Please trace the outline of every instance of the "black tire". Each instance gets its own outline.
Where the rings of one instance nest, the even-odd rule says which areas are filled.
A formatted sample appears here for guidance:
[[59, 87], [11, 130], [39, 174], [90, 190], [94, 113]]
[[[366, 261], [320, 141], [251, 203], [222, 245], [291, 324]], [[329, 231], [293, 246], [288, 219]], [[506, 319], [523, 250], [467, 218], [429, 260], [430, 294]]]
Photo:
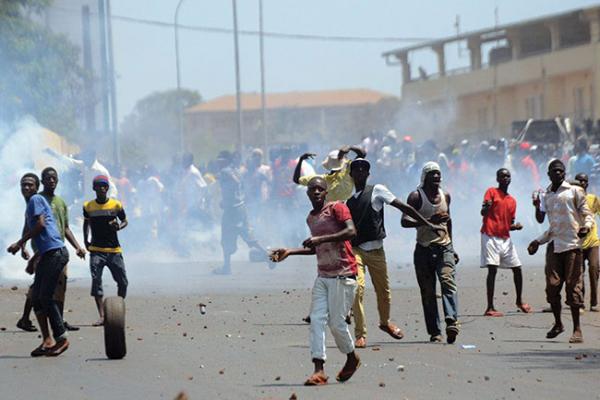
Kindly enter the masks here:
[[125, 303], [123, 298], [117, 296], [113, 297], [109, 297], [104, 300], [104, 328], [105, 350], [106, 354], [109, 359], [122, 359], [126, 354], [125, 321]]

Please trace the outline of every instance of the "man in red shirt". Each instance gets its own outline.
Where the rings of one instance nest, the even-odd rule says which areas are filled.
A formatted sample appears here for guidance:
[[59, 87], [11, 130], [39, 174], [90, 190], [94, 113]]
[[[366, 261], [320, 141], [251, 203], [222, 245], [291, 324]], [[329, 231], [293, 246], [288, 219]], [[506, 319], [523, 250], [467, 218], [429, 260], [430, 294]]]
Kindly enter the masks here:
[[355, 353], [354, 342], [345, 320], [353, 303], [357, 285], [357, 264], [349, 241], [357, 234], [348, 206], [340, 202], [326, 202], [327, 184], [322, 177], [316, 177], [309, 180], [307, 192], [313, 208], [306, 219], [312, 235], [302, 243], [303, 248], [284, 248], [276, 249], [271, 252], [271, 260], [279, 263], [291, 255], [317, 255], [318, 275], [313, 286], [310, 319], [310, 343], [312, 360], [314, 364], [314, 372], [304, 384], [308, 386], [323, 385], [327, 383], [328, 378], [324, 371], [326, 355], [325, 327], [329, 326], [339, 350], [348, 356], [346, 362], [336, 378], [339, 382], [348, 381], [360, 365], [360, 359]]
[[507, 268], [512, 269], [516, 292], [516, 304], [519, 309], [526, 313], [532, 312], [531, 307], [521, 299], [523, 280], [520, 261], [514, 245], [510, 237], [510, 231], [523, 229], [521, 223], [515, 223], [516, 207], [516, 201], [508, 192], [508, 187], [511, 182], [511, 174], [507, 169], [501, 168], [496, 172], [497, 188], [490, 188], [486, 191], [481, 211], [483, 218], [483, 225], [481, 229], [481, 268], [488, 268], [487, 283], [487, 307], [484, 316], [500, 317], [504, 314], [496, 310], [493, 303], [496, 273], [498, 268]]

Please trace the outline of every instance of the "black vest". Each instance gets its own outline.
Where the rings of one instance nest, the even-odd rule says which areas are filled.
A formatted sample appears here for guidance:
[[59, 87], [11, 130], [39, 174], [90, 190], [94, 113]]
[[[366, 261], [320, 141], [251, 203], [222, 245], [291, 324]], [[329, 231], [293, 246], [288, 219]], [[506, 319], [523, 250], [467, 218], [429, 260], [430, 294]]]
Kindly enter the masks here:
[[357, 231], [357, 235], [351, 242], [353, 246], [357, 246], [363, 243], [376, 240], [380, 240], [386, 237], [384, 225], [384, 215], [383, 208], [378, 212], [373, 209], [371, 203], [371, 199], [374, 186], [368, 184], [357, 198], [353, 196], [348, 199], [346, 203], [351, 213], [353, 221]]

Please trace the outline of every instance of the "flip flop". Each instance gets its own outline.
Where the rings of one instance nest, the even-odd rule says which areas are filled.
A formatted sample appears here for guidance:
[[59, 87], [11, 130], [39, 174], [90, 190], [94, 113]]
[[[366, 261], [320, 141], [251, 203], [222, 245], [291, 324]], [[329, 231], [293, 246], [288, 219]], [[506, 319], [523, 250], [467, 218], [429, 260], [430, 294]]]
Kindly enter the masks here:
[[69, 347], [69, 342], [66, 338], [62, 340], [58, 341], [52, 348], [48, 349], [48, 353], [46, 355], [49, 357], [56, 357], [65, 352]]
[[518, 309], [522, 312], [525, 313], [531, 313], [533, 312], [532, 308], [529, 304], [525, 303], [523, 303], [519, 305], [517, 304]]
[[556, 337], [559, 335], [564, 332], [564, 327], [559, 327], [553, 326], [551, 330], [547, 332], [546, 337], [546, 338], [551, 339]]
[[569, 340], [569, 343], [574, 343], [572, 344], [579, 343], [583, 343], [584, 341], [582, 336], [580, 335], [573, 334]]
[[496, 310], [487, 310], [484, 314], [484, 316], [493, 317], [503, 317], [504, 315], [503, 313]]
[[379, 329], [387, 333], [392, 337], [395, 339], [399, 340], [403, 338], [404, 336], [402, 330], [398, 327], [390, 323], [387, 324], [389, 325], [379, 325]]
[[306, 386], [315, 386], [326, 385], [328, 380], [328, 377], [322, 373], [316, 373], [312, 375], [304, 382], [305, 387]]
[[336, 379], [339, 382], [345, 382], [349, 380], [361, 365], [361, 360], [360, 360], [357, 355], [357, 364], [353, 367], [351, 367], [347, 368], [345, 364], [341, 371], [337, 374]]

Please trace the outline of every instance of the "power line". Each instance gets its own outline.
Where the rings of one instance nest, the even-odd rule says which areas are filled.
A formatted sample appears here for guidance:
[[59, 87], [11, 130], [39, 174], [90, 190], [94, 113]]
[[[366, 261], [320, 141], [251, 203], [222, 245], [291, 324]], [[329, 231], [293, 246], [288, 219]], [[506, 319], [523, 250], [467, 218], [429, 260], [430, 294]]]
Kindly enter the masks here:
[[[419, 42], [432, 40], [431, 38], [413, 37], [377, 37], [355, 36], [324, 35], [314, 34], [287, 33], [267, 31], [263, 31], [264, 37], [276, 39], [334, 42], [370, 42], [374, 43], [409, 42]], [[118, 21], [174, 29], [175, 23], [117, 15], [111, 15], [111, 19]], [[229, 35], [233, 34], [233, 29], [207, 26], [178, 24], [179, 28], [191, 31], [196, 31], [208, 33], [225, 34]], [[239, 30], [240, 35], [259, 37], [260, 32], [256, 30]], [[63, 7], [55, 6], [52, 8], [71, 13], [78, 13], [78, 11]]]
[[[431, 40], [431, 38], [407, 37], [373, 37], [351, 36], [320, 35], [314, 34], [286, 33], [267, 31], [263, 32], [264, 37], [283, 39], [323, 41], [352, 42], [417, 42]], [[112, 19], [141, 24], [164, 27], [173, 28], [175, 24], [156, 20], [152, 20], [130, 17], [116, 15], [112, 15]], [[227, 28], [179, 24], [179, 28], [194, 31], [198, 31], [231, 35], [234, 30]], [[239, 35], [255, 36], [259, 36], [261, 32], [254, 30], [239, 30]]]

